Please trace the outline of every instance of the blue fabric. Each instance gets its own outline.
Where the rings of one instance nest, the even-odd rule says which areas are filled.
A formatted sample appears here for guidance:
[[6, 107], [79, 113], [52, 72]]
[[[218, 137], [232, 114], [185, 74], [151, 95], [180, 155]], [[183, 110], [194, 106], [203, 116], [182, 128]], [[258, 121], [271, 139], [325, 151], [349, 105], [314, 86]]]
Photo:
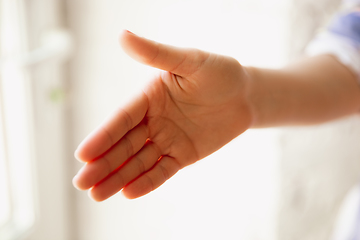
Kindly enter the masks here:
[[340, 15], [336, 17], [335, 18], [330, 25], [328, 29], [330, 32], [346, 37], [351, 40], [357, 45], [358, 43], [360, 46], [360, 11], [356, 11], [344, 15]]
[[[360, 207], [357, 210], [358, 213], [357, 214], [356, 223], [355, 221], [354, 231], [350, 240], [360, 240], [360, 235], [359, 237], [360, 230], [359, 232], [360, 222]], [[360, 204], [358, 205], [360, 206]]]

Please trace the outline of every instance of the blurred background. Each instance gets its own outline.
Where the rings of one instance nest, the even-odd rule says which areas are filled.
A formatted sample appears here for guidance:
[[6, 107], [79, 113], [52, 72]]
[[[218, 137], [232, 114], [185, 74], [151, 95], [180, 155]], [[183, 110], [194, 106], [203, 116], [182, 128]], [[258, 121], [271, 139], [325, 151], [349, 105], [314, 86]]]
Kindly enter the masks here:
[[360, 176], [360, 117], [356, 116], [317, 126], [294, 128], [249, 130], [213, 155], [181, 171], [157, 190], [137, 200], [127, 200], [119, 194], [101, 203], [96, 203], [89, 199], [86, 193], [74, 190], [71, 180], [81, 166], [72, 155], [80, 141], [109, 114], [141, 88], [155, 70], [133, 61], [118, 46], [118, 34], [123, 28], [157, 41], [182, 47], [193, 47], [234, 57], [242, 64], [270, 68], [278, 68], [300, 57], [307, 43], [328, 21], [340, 4], [340, 0], [152, 0], [98, 0], [0, 0], [0, 240], [7, 240], [107, 240], [180, 239], [315, 240], [330, 239], [334, 231], [340, 206], [348, 191], [357, 184]]

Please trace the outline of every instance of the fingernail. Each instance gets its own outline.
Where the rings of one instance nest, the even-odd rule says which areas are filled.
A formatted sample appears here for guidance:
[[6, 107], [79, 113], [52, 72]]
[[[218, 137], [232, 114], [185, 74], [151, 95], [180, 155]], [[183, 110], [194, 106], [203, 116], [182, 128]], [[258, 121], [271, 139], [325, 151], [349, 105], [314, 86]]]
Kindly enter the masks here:
[[125, 31], [131, 34], [136, 35], [134, 33], [128, 30]]

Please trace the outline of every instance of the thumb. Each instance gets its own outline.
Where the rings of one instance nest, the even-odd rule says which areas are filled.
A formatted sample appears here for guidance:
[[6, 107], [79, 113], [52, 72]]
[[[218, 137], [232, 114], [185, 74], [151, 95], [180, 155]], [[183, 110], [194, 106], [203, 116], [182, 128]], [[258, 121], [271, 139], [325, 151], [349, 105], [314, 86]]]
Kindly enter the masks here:
[[159, 43], [136, 35], [124, 29], [120, 35], [120, 44], [125, 52], [134, 59], [144, 64], [167, 71], [171, 72], [177, 75], [187, 77], [199, 69], [207, 59], [209, 55], [209, 53], [195, 49], [185, 49]]

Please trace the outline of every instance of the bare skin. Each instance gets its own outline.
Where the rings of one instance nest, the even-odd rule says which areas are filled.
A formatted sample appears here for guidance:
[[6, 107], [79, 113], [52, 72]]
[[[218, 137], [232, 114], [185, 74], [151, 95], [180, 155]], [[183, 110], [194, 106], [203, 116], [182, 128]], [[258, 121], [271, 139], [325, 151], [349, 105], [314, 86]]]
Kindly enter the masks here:
[[154, 190], [175, 174], [179, 170], [211, 154], [251, 127], [262, 127], [301, 124], [312, 124], [330, 120], [354, 113], [360, 109], [360, 91], [354, 75], [331, 56], [321, 56], [303, 61], [280, 70], [272, 70], [242, 67], [235, 59], [194, 49], [182, 49], [157, 43], [137, 36], [125, 30], [120, 37], [120, 43], [125, 52], [138, 61], [147, 65], [162, 69], [128, 104], [120, 107], [100, 126], [91, 133], [79, 146], [75, 154], [76, 158], [86, 163], [73, 180], [73, 185], [82, 190], [89, 190], [90, 198], [101, 202], [121, 190], [127, 198], [137, 198]]
[[90, 196], [97, 201], [101, 201], [109, 197], [122, 189], [125, 196], [129, 198], [135, 198], [143, 195], [155, 189], [182, 168], [199, 160], [214, 152], [250, 127], [252, 120], [249, 107], [246, 103], [247, 87], [247, 77], [241, 66], [235, 59], [208, 53], [193, 49], [180, 49], [155, 43], [138, 37], [128, 32], [124, 32], [120, 39], [121, 45], [128, 54], [141, 62], [168, 71], [161, 71], [129, 104], [118, 109], [113, 116], [97, 129], [81, 144], [76, 152], [76, 157], [87, 163], [74, 179], [74, 185], [80, 189], [90, 189]]

